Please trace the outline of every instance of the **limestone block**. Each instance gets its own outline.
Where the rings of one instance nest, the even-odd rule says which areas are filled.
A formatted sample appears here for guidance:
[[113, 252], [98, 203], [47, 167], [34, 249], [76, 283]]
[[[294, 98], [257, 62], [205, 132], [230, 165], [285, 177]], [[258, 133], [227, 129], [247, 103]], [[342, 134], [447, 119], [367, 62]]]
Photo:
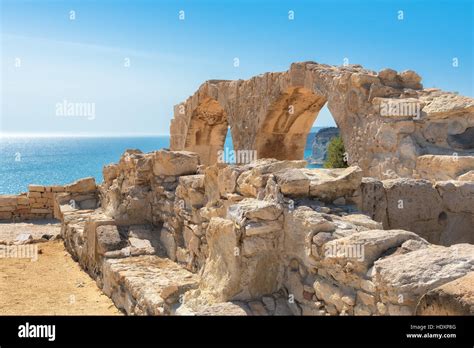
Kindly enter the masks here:
[[416, 315], [474, 315], [474, 272], [471, 272], [466, 275], [427, 292], [420, 300], [416, 308]]
[[439, 193], [441, 197], [443, 204], [444, 209], [446, 209], [451, 212], [462, 213], [474, 214], [474, 182], [468, 181], [445, 181], [441, 182], [437, 182], [435, 185], [435, 188]]
[[104, 179], [105, 182], [110, 184], [115, 179], [116, 179], [119, 174], [119, 166], [116, 164], [111, 164], [103, 166], [103, 171], [102, 171]]
[[97, 245], [96, 243], [97, 251], [100, 255], [104, 255], [106, 252], [111, 251], [118, 250], [126, 246], [126, 241], [121, 238], [118, 230], [116, 225], [103, 225], [97, 227], [96, 231]]
[[104, 261], [103, 270], [103, 290], [106, 295], [111, 297], [117, 307], [124, 310], [129, 315], [167, 315], [171, 314], [170, 304], [178, 303], [179, 298], [186, 292], [197, 287], [198, 282], [197, 276], [186, 270], [172, 261], [155, 256], [139, 256], [117, 259], [108, 259]]
[[165, 228], [162, 228], [161, 232], [160, 233], [160, 240], [162, 244], [166, 251], [167, 255], [172, 261], [176, 260], [176, 255], [177, 247], [176, 242], [172, 233]]
[[341, 219], [357, 226], [361, 226], [371, 230], [382, 229], [382, 223], [374, 221], [369, 217], [367, 215], [361, 214], [347, 214], [349, 215], [342, 216]]
[[96, 190], [96, 186], [95, 179], [92, 177], [87, 177], [89, 178], [85, 178], [78, 180], [71, 184], [65, 186], [65, 188], [67, 192], [76, 193], [82, 193], [94, 191]]
[[421, 81], [421, 77], [415, 72], [411, 70], [407, 70], [400, 73], [400, 79], [401, 77], [403, 87], [407, 88], [416, 89], [421, 89], [422, 87]]
[[442, 180], [446, 180], [455, 179], [459, 176], [468, 172], [474, 169], [474, 156], [462, 156], [432, 155], [425, 155], [417, 157], [416, 161], [416, 169], [421, 178], [441, 181]]
[[227, 218], [237, 223], [242, 225], [245, 219], [252, 220], [264, 220], [269, 221], [276, 220], [282, 213], [282, 209], [276, 204], [272, 202], [259, 200], [250, 198], [247, 198], [236, 204], [229, 206], [227, 214]]
[[206, 237], [209, 247], [209, 255], [205, 265], [201, 280], [200, 287], [203, 291], [208, 290], [216, 302], [224, 302], [236, 296], [241, 290], [240, 286], [242, 274], [241, 267], [241, 262], [238, 251], [239, 251], [238, 237], [232, 221], [219, 218], [212, 218], [210, 222], [206, 233]]
[[[361, 280], [369, 278], [368, 272], [374, 264], [374, 262], [389, 252], [393, 252], [402, 246], [403, 243], [408, 240], [415, 240], [427, 243], [414, 233], [401, 230], [370, 230], [351, 234], [347, 237], [332, 240], [324, 244], [323, 253], [324, 257], [320, 261], [319, 267], [322, 268], [332, 276], [337, 281], [358, 288], [362, 288]], [[404, 250], [399, 250], [399, 252], [407, 252]]]
[[280, 187], [281, 191], [284, 195], [293, 196], [308, 196], [309, 193], [310, 181], [309, 179], [301, 170], [293, 168], [284, 170], [275, 173], [275, 177], [277, 182]]
[[176, 176], [192, 174], [196, 173], [199, 162], [199, 158], [197, 154], [192, 152], [184, 151], [175, 151], [159, 150], [154, 153], [153, 164], [153, 172], [155, 175]]
[[457, 180], [462, 181], [474, 181], [474, 170], [470, 170], [470, 171], [466, 173], [459, 176], [458, 176]]
[[446, 247], [431, 245], [429, 247], [402, 254], [395, 255], [385, 258], [376, 261], [374, 265], [374, 283], [380, 295], [383, 302], [399, 305], [408, 306], [413, 314], [416, 306], [422, 296], [429, 291], [463, 276], [471, 272], [474, 268], [474, 246], [469, 244], [458, 244], [450, 247]]
[[303, 171], [310, 178], [310, 195], [324, 201], [331, 202], [340, 197], [351, 197], [361, 184], [362, 178], [362, 170], [358, 167], [350, 167], [343, 169], [307, 169]]
[[52, 213], [52, 210], [50, 209], [36, 208], [38, 209], [31, 209], [30, 213], [31, 212], [33, 214], [47, 214]]
[[310, 266], [314, 265], [314, 261], [311, 256], [312, 237], [319, 232], [327, 232], [330, 236], [335, 230], [335, 226], [333, 222], [328, 220], [321, 214], [309, 208], [300, 207], [292, 211], [285, 213], [284, 238], [284, 248], [287, 259], [295, 258], [299, 260], [305, 265]]
[[281, 231], [283, 227], [281, 222], [277, 221], [264, 221], [260, 222], [250, 222], [246, 223], [244, 227], [245, 229], [245, 235], [248, 236], [258, 235]]
[[348, 288], [344, 288], [337, 285], [319, 276], [313, 285], [315, 290], [316, 297], [321, 300], [322, 300], [328, 304], [331, 304], [335, 306], [338, 312], [340, 312], [346, 307], [355, 305], [355, 293]]
[[36, 185], [30, 184], [28, 187], [28, 191], [33, 192], [45, 192], [45, 187], [40, 185]]

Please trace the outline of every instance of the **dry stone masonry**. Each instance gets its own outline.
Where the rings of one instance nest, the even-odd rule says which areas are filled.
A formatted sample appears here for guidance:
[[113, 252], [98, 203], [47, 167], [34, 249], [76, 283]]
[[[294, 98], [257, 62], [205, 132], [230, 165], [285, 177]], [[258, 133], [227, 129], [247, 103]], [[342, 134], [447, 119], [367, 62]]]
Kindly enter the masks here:
[[54, 186], [29, 185], [27, 193], [22, 193], [18, 195], [0, 195], [0, 220], [13, 221], [20, 221], [40, 219], [50, 219], [57, 217], [55, 213], [54, 198], [56, 195], [68, 196], [71, 205], [74, 205], [74, 198], [79, 197], [82, 202], [84, 208], [86, 207], [94, 209], [96, 208], [95, 204], [96, 200], [94, 195], [96, 190], [95, 178], [84, 178], [74, 183], [63, 186], [58, 185]]
[[[307, 62], [293, 64], [287, 72], [263, 74], [244, 81], [207, 80], [186, 102], [176, 106], [171, 126], [171, 148], [147, 153], [128, 149], [117, 163], [104, 166], [104, 182], [97, 186], [91, 177], [63, 187], [30, 186], [28, 193], [15, 196], [0, 196], [0, 219], [9, 221], [55, 217], [61, 220], [61, 235], [68, 251], [122, 311], [134, 315], [474, 315], [474, 99], [435, 89], [423, 89], [420, 77], [413, 71], [398, 72], [388, 69], [376, 73], [355, 65], [339, 67]], [[309, 169], [303, 158], [306, 139], [318, 112], [326, 103], [338, 126], [347, 151], [350, 167], [338, 169]], [[236, 151], [256, 151], [258, 159], [249, 163], [235, 164], [220, 163], [219, 158], [229, 126]]]
[[282, 160], [296, 160], [303, 159], [307, 136], [321, 108], [326, 104], [340, 130], [351, 165], [358, 165], [366, 176], [384, 179], [407, 177], [442, 180], [456, 179], [474, 169], [474, 99], [432, 88], [424, 89], [421, 83], [421, 77], [413, 71], [397, 72], [388, 68], [376, 73], [358, 65], [334, 66], [312, 62], [293, 63], [288, 71], [276, 73], [266, 73], [247, 80], [226, 81], [212, 80], [204, 82], [195, 93], [184, 102], [176, 106], [171, 126], [171, 150], [191, 150], [199, 154], [203, 164], [212, 164], [216, 162], [217, 151], [222, 149], [229, 125], [235, 150], [256, 150], [258, 158], [274, 158]]
[[[472, 276], [474, 269], [474, 246], [466, 243], [444, 246], [432, 244], [418, 234], [404, 229], [387, 227], [362, 213], [359, 208], [374, 198], [366, 193], [368, 182], [360, 168], [355, 166], [344, 169], [307, 169], [304, 161], [261, 159], [246, 165], [215, 164], [211, 166], [201, 166], [198, 155], [190, 152], [161, 150], [149, 153], [128, 149], [117, 163], [104, 167], [104, 183], [97, 188], [97, 209], [83, 209], [79, 199], [74, 210], [63, 196], [56, 197], [62, 223], [62, 235], [68, 250], [120, 309], [133, 315], [403, 315], [426, 314], [472, 314]], [[440, 195], [440, 204], [452, 204], [446, 195], [430, 184], [429, 189]], [[381, 191], [380, 195], [390, 195], [385, 182], [374, 181]], [[456, 291], [464, 288], [460, 297]], [[420, 192], [425, 195], [426, 185]]]

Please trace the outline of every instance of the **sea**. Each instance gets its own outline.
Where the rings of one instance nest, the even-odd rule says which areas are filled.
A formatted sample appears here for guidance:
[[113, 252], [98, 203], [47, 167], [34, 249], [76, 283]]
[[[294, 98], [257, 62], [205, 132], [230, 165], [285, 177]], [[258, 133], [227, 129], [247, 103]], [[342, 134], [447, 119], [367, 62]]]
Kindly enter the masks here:
[[[50, 137], [40, 136], [1, 136], [0, 141], [0, 194], [16, 194], [27, 191], [29, 184], [48, 185], [62, 185], [70, 183], [78, 179], [91, 176], [99, 183], [103, 181], [102, 170], [104, 165], [117, 162], [126, 149], [139, 149], [143, 152], [149, 152], [169, 147], [170, 137], [164, 134], [163, 136], [128, 136], [124, 137], [108, 136], [97, 137], [87, 136], [54, 136]], [[225, 147], [232, 149], [232, 140], [229, 135], [226, 139]], [[305, 158], [309, 158], [311, 154], [311, 148], [307, 147], [305, 151]]]

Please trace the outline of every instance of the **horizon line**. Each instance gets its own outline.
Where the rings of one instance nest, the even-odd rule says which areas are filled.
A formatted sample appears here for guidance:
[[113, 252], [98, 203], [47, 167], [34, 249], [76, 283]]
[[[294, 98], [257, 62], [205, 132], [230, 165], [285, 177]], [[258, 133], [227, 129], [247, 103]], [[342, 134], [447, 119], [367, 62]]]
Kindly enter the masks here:
[[4, 132], [0, 132], [0, 138], [5, 137], [154, 137], [171, 136], [167, 133], [30, 133]]
[[[4, 138], [38, 137], [45, 138], [49, 137], [53, 138], [54, 137], [157, 137], [170, 136], [170, 133], [38, 133], [30, 132], [26, 133], [12, 132], [0, 132], [0, 138], [6, 137]], [[315, 128], [338, 128], [337, 125], [323, 125], [321, 126], [315, 126], [311, 127], [311, 131]]]

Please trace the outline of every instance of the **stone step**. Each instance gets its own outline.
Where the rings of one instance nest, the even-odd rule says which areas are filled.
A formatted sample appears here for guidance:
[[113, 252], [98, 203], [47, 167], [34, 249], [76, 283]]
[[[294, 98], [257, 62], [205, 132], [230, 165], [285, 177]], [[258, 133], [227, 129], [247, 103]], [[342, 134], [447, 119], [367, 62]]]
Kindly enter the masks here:
[[168, 259], [152, 255], [130, 257], [118, 259], [105, 259], [102, 268], [102, 291], [111, 298], [117, 307], [129, 315], [169, 315], [173, 304], [179, 303], [184, 293], [191, 289], [197, 288], [199, 279], [198, 275], [191, 273], [176, 263]]

